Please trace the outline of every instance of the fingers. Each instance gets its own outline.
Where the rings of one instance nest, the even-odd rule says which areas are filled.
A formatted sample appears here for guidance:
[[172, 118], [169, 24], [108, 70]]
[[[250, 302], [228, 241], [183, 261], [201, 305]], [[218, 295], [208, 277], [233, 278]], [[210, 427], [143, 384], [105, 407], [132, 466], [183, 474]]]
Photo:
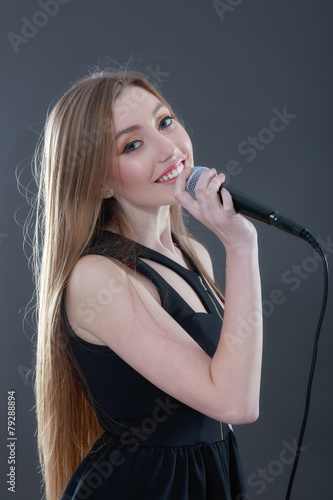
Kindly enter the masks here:
[[[218, 175], [215, 169], [209, 169], [202, 172], [198, 180], [195, 188], [196, 196], [196, 201], [186, 190], [186, 182], [191, 173], [191, 167], [186, 167], [182, 173], [177, 176], [175, 186], [174, 197], [184, 208], [190, 212], [192, 216], [212, 231], [220, 238], [226, 249], [233, 249], [247, 244], [252, 241], [256, 233], [255, 228], [250, 222], [235, 211], [231, 194], [226, 188], [222, 187], [226, 176], [222, 173]], [[221, 192], [221, 201], [219, 194]]]
[[[223, 208], [223, 212], [229, 215], [235, 214], [234, 206], [232, 197], [228, 190], [222, 186], [226, 179], [225, 174], [221, 173], [217, 174], [215, 169], [210, 169], [214, 172], [209, 172], [205, 180], [204, 177], [199, 185], [200, 178], [204, 175], [201, 175], [199, 179], [196, 187], [196, 191], [197, 199], [205, 206], [214, 208], [216, 203], [217, 203], [220, 208], [222, 202]], [[222, 200], [220, 199], [219, 193], [220, 191]]]
[[231, 195], [227, 189], [223, 187], [221, 190], [221, 195], [224, 208], [225, 211], [234, 213], [235, 212], [233, 202], [232, 196]]
[[201, 210], [215, 205], [221, 205], [218, 193], [225, 180], [225, 175], [222, 173], [218, 175], [215, 169], [208, 169], [202, 172], [198, 180], [195, 188], [196, 200], [186, 191], [186, 182], [192, 171], [191, 167], [186, 166], [183, 172], [177, 176], [175, 187], [174, 196], [177, 201], [182, 204], [183, 207], [190, 211], [199, 210], [199, 205]]
[[208, 171], [204, 171], [199, 178], [195, 189], [197, 198], [197, 200], [201, 202], [205, 202], [205, 201], [209, 203], [213, 201], [218, 201], [218, 193], [222, 185], [225, 180], [225, 175], [222, 173], [218, 175], [215, 169], [211, 169]]

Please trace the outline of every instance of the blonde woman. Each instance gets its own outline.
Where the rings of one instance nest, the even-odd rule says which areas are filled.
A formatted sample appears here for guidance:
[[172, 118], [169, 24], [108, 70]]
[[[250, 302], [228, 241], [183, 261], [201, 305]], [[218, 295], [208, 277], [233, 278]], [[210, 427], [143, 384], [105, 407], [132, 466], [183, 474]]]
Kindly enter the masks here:
[[[261, 304], [256, 231], [250, 222], [234, 211], [230, 194], [223, 188], [223, 206], [216, 195], [225, 177], [212, 169], [204, 172], [197, 183], [195, 201], [184, 189], [194, 163], [191, 139], [161, 94], [140, 74], [127, 71], [97, 73], [78, 82], [58, 102], [48, 116], [43, 143], [37, 156], [39, 194], [36, 207], [35, 268], [37, 282], [38, 343], [36, 385], [39, 449], [47, 500], [109, 500], [223, 500], [247, 498], [235, 437], [230, 424], [242, 424], [254, 421], [258, 416], [262, 344]], [[224, 298], [215, 285], [210, 257], [204, 246], [190, 237], [182, 221], [182, 206], [217, 236], [226, 251], [226, 287]]]

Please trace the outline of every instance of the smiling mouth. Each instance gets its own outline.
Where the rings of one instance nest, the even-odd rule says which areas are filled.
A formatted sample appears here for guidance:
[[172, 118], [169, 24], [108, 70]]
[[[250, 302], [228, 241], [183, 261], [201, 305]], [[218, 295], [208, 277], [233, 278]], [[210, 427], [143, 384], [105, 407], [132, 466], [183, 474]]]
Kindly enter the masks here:
[[176, 177], [184, 170], [184, 165], [182, 161], [177, 167], [160, 178], [155, 182], [160, 183], [161, 183], [172, 179]]

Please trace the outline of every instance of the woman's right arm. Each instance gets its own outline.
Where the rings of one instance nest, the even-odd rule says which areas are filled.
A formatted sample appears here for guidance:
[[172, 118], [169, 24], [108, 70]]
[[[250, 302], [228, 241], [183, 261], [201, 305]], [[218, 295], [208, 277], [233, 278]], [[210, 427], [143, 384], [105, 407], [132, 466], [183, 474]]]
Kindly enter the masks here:
[[[98, 343], [106, 344], [131, 366], [152, 383], [175, 398], [200, 412], [220, 421], [236, 424], [251, 422], [258, 417], [262, 340], [260, 283], [258, 266], [256, 233], [248, 226], [246, 230], [244, 224], [233, 211], [231, 199], [224, 193], [225, 201], [224, 211], [226, 219], [216, 232], [226, 248], [226, 275], [225, 314], [219, 343], [213, 358], [209, 357], [181, 326], [165, 311], [149, 291], [143, 280], [133, 274], [130, 278], [121, 265], [106, 257], [94, 255], [84, 256], [76, 265], [70, 278], [67, 293], [67, 311], [69, 319], [77, 334], [83, 336], [88, 333]], [[202, 195], [207, 199], [207, 185]]]
[[66, 296], [66, 308], [70, 323], [77, 334], [86, 340], [107, 345], [131, 366], [152, 383], [168, 394], [200, 412], [218, 420], [234, 424], [253, 421], [253, 414], [249, 415], [239, 405], [237, 395], [239, 388], [239, 381], [229, 377], [229, 360], [238, 357], [238, 350], [233, 353], [221, 338], [215, 355], [212, 360], [180, 325], [166, 312], [148, 290], [141, 280], [132, 275], [129, 279], [125, 270], [107, 257], [95, 255], [87, 255], [79, 260], [73, 271], [68, 284]]

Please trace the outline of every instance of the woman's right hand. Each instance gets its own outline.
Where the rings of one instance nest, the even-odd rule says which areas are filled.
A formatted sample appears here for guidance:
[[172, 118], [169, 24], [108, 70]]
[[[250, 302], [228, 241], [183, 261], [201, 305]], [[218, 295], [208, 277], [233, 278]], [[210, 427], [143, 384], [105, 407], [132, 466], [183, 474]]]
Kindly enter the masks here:
[[174, 197], [184, 208], [190, 212], [192, 216], [203, 224], [218, 236], [227, 250], [231, 250], [237, 248], [256, 242], [256, 230], [253, 224], [247, 219], [234, 210], [232, 197], [226, 189], [222, 188], [221, 192], [223, 203], [221, 203], [218, 192], [225, 181], [225, 175], [222, 173], [218, 175], [215, 169], [204, 170], [200, 176], [196, 185], [195, 189], [197, 201], [186, 191], [186, 182], [191, 172], [192, 168], [187, 165], [183, 172], [177, 176], [175, 186]]

